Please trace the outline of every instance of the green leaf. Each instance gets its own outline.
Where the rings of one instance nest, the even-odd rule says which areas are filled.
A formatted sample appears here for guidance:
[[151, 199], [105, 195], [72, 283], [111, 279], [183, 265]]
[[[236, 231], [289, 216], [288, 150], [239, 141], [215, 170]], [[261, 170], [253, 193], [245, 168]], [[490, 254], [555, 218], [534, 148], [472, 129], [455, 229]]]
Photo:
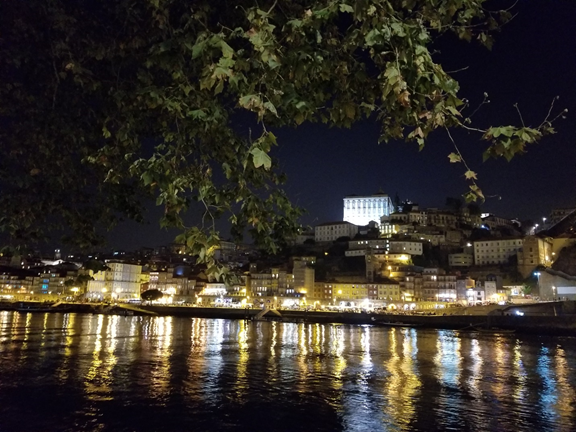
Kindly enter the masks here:
[[346, 103], [343, 108], [345, 113], [346, 117], [350, 119], [354, 119], [356, 111], [355, 107], [354, 105], [350, 103]]
[[474, 185], [470, 185], [470, 190], [477, 196], [481, 199], [484, 200], [484, 196], [482, 191], [481, 190], [477, 185], [473, 184]]
[[350, 5], [342, 3], [339, 7], [340, 11], [346, 13], [353, 13], [354, 11], [354, 9]]
[[398, 23], [392, 23], [391, 26], [392, 29], [397, 36], [404, 37], [406, 36], [406, 34], [402, 25]]
[[263, 104], [264, 108], [265, 108], [269, 111], [273, 113], [277, 118], [278, 116], [278, 114], [276, 108], [272, 103], [268, 101]]
[[461, 158], [458, 154], [454, 153], [450, 153], [448, 156], [450, 163], [456, 163], [461, 162]]
[[268, 171], [271, 167], [271, 159], [269, 155], [261, 149], [256, 147], [249, 151], [253, 155], [252, 161], [256, 169], [262, 166]]
[[192, 59], [195, 59], [199, 57], [203, 52], [205, 48], [206, 44], [206, 40], [201, 40], [203, 41], [196, 42], [196, 43], [192, 48]]
[[147, 171], [142, 174], [142, 179], [145, 186], [146, 186], [150, 185], [153, 181], [153, 175], [151, 172]]
[[467, 179], [472, 179], [476, 180], [477, 178], [477, 173], [473, 171], [469, 170], [467, 172], [466, 170], [465, 177]]
[[248, 109], [252, 110], [254, 107], [258, 107], [262, 106], [262, 101], [258, 95], [250, 94], [252, 95], [247, 95], [240, 98], [239, 101], [239, 105], [247, 109]]
[[231, 58], [233, 56], [234, 52], [234, 51], [223, 39], [220, 43], [220, 47], [222, 52], [222, 55], [227, 58]]

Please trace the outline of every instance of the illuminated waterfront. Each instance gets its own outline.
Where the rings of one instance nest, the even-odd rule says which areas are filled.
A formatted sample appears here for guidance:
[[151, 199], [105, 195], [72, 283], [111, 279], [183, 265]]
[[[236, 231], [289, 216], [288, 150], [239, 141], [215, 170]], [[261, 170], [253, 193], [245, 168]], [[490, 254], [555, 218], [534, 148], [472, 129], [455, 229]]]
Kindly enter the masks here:
[[182, 318], [0, 312], [0, 431], [39, 430], [172, 431], [183, 430], [222, 431], [230, 430], [268, 431], [503, 430], [576, 430], [576, 338], [483, 335], [442, 330], [425, 330], [339, 325], [241, 321]]

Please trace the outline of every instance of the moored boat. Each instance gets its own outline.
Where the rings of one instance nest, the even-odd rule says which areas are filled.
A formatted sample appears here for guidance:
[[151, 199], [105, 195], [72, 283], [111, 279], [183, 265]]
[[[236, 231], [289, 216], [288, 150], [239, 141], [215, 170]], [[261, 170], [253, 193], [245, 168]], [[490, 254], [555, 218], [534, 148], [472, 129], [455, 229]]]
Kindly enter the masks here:
[[472, 327], [470, 331], [472, 331], [489, 334], [510, 334], [515, 332], [515, 330], [513, 329], [503, 329], [495, 327], [486, 328], [476, 327]]
[[407, 327], [411, 328], [420, 326], [420, 324], [409, 323], [397, 322], [389, 322], [375, 321], [377, 322], [373, 322], [373, 324], [377, 325], [393, 327]]

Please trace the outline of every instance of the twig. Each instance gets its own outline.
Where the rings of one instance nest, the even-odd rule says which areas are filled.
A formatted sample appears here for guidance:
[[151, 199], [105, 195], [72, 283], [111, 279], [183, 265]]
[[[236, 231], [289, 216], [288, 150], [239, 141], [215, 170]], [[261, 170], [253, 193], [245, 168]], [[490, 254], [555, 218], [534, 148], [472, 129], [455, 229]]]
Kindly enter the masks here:
[[268, 16], [276, 6], [277, 4], [277, 0], [275, 0], [273, 4], [270, 8], [267, 13]]
[[516, 102], [513, 106], [515, 107], [518, 113], [523, 127], [526, 127], [521, 113], [518, 107], [518, 105]]
[[467, 170], [471, 171], [471, 170], [467, 164], [461, 153], [452, 136], [449, 130], [446, 126], [445, 129], [456, 151]]
[[480, 105], [476, 108], [468, 118], [469, 119], [474, 116], [476, 112], [478, 112], [481, 107], [485, 104], [489, 104], [490, 102], [490, 100], [488, 98], [488, 94], [486, 93], [484, 93], [484, 98]]
[[[548, 112], [546, 117], [540, 126], [541, 128], [545, 123], [549, 122], [548, 120], [550, 116], [554, 106], [555, 101], [559, 99], [559, 96], [556, 96], [552, 101]], [[557, 115], [556, 119], [558, 117]]]

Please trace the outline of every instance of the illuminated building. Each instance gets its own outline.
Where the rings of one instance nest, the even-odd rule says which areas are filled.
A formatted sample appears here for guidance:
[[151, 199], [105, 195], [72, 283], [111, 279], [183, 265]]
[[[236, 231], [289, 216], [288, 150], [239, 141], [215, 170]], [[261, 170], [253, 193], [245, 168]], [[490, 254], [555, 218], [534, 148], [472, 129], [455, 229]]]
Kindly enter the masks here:
[[552, 264], [553, 258], [552, 254], [553, 248], [553, 244], [551, 238], [542, 238], [534, 236], [526, 236], [523, 241], [521, 250], [518, 251], [518, 270], [524, 278], [528, 277], [537, 266], [544, 266], [548, 267]]
[[352, 223], [346, 222], [332, 222], [328, 223], [321, 224], [315, 227], [315, 242], [331, 242], [337, 240], [338, 238], [345, 237], [353, 238], [358, 232], [358, 227]]
[[388, 216], [393, 210], [393, 206], [392, 201], [387, 194], [377, 194], [370, 196], [357, 196], [353, 195], [343, 198], [343, 220], [352, 224], [362, 226], [368, 225], [372, 221], [379, 223], [382, 216]]
[[106, 263], [108, 270], [96, 272], [93, 276], [94, 280], [88, 282], [88, 286], [87, 291], [89, 296], [94, 297], [103, 298], [107, 297], [116, 300], [124, 300], [140, 298], [140, 284], [142, 267], [137, 265], [115, 262], [113, 263]]

